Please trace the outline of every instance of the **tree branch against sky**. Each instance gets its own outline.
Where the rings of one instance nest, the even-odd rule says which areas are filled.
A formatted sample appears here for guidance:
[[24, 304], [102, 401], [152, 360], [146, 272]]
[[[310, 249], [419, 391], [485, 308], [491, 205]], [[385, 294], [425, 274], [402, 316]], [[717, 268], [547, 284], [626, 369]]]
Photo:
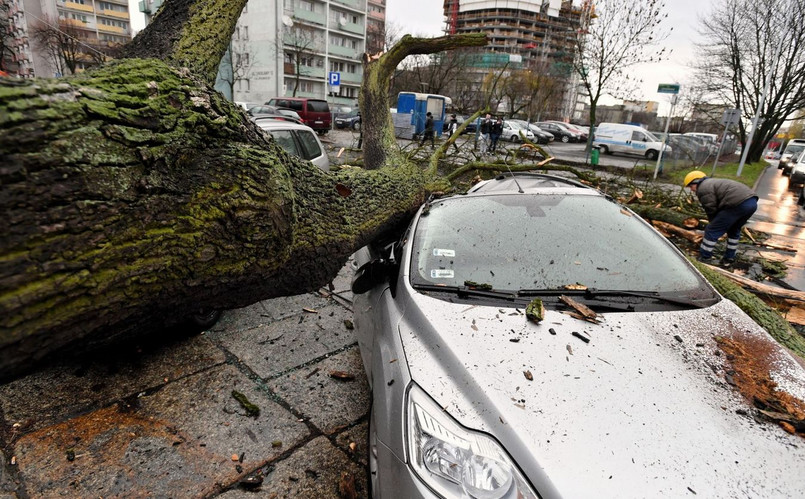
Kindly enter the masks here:
[[596, 106], [601, 96], [608, 95], [618, 98], [630, 98], [628, 92], [634, 90], [639, 81], [628, 70], [639, 64], [661, 61], [667, 51], [658, 45], [667, 35], [671, 28], [667, 32], [661, 28], [661, 23], [667, 16], [664, 2], [659, 0], [601, 0], [592, 7], [585, 3], [581, 28], [573, 33], [577, 55], [573, 63], [574, 69], [590, 98], [590, 124], [596, 124]]
[[757, 161], [761, 156], [765, 145], [794, 114], [805, 106], [805, 27], [802, 22], [805, 17], [805, 6], [801, 0], [720, 0], [710, 13], [700, 19], [700, 33], [705, 40], [698, 45], [696, 80], [709, 100], [742, 110], [743, 119], [738, 130], [741, 142], [746, 143], [748, 125], [755, 113], [761, 99], [767, 77], [771, 71], [770, 85], [761, 113], [762, 118], [749, 149], [747, 161]]

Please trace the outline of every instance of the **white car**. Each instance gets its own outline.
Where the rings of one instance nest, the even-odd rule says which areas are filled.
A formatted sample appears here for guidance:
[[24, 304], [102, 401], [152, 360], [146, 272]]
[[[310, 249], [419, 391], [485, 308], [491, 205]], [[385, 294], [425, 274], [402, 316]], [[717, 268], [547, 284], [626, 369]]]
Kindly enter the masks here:
[[[372, 498], [507, 498], [805, 497], [805, 369], [761, 327], [711, 286], [681, 252], [638, 216], [599, 191], [570, 180], [546, 174], [502, 175], [474, 186], [468, 193], [426, 202], [400, 237], [362, 249], [355, 257], [359, 268], [353, 282], [355, 331], [372, 393], [368, 457]], [[753, 392], [765, 383], [772, 391]]]
[[500, 139], [515, 142], [521, 142], [520, 132], [529, 140], [533, 142], [535, 137], [533, 132], [529, 129], [522, 126], [514, 121], [507, 120], [503, 122], [503, 131]]
[[283, 149], [289, 153], [310, 161], [324, 171], [329, 171], [330, 165], [329, 159], [323, 146], [313, 129], [308, 126], [287, 121], [269, 118], [261, 119], [257, 118], [256, 122], [258, 126], [270, 135]]

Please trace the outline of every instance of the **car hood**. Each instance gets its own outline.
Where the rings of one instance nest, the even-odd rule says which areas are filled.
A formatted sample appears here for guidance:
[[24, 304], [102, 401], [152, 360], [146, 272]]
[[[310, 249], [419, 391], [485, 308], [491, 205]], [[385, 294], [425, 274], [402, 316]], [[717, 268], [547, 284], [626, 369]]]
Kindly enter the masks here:
[[[463, 425], [495, 436], [523, 469], [543, 497], [648, 497], [702, 494], [707, 497], [770, 496], [803, 497], [805, 487], [805, 459], [805, 440], [762, 418], [739, 389], [751, 396], [756, 387], [747, 382], [744, 352], [756, 352], [761, 362], [752, 368], [769, 375], [760, 383], [775, 383], [781, 392], [805, 401], [805, 369], [728, 299], [704, 309], [668, 312], [603, 314], [597, 325], [551, 310], [539, 325], [526, 321], [523, 309], [451, 303], [417, 293], [407, 287], [409, 302], [399, 328], [412, 379]], [[586, 343], [575, 334], [591, 339]]]

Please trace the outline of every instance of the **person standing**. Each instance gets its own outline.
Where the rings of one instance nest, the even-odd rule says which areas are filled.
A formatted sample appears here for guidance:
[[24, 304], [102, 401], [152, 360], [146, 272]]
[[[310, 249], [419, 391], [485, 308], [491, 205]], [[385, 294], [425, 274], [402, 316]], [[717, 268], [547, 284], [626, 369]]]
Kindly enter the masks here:
[[491, 139], [490, 150], [492, 153], [496, 152], [496, 146], [499, 139], [503, 132], [503, 124], [502, 119], [498, 116], [495, 121], [491, 126], [490, 141]]
[[479, 131], [480, 147], [480, 153], [484, 155], [487, 151], [489, 146], [489, 139], [491, 130], [492, 122], [490, 114], [486, 114], [485, 118], [481, 122]]
[[[450, 119], [448, 128], [449, 136], [452, 137], [456, 132], [458, 128], [458, 123], [456, 114], [451, 114], [451, 119]], [[456, 144], [457, 137], [453, 142], [453, 146], [456, 151], [458, 151], [458, 148]]]
[[434, 121], [431, 112], [427, 112], [426, 117], [424, 133], [421, 141], [420, 146], [424, 146], [425, 142], [430, 138], [432, 150], [435, 146], [434, 135]]
[[758, 198], [755, 192], [743, 184], [734, 180], [710, 178], [702, 171], [694, 170], [686, 175], [683, 184], [696, 194], [707, 215], [709, 222], [705, 229], [705, 233], [700, 248], [698, 260], [704, 263], [713, 263], [713, 251], [718, 240], [722, 235], [727, 234], [727, 246], [721, 262], [722, 266], [730, 266], [734, 264], [742, 227], [756, 211]]

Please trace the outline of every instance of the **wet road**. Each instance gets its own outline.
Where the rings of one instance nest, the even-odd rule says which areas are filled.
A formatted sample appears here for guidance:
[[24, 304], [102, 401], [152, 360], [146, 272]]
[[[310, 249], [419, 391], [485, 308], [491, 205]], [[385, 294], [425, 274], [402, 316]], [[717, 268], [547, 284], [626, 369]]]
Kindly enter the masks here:
[[[778, 245], [797, 248], [805, 248], [805, 210], [800, 209], [797, 203], [798, 191], [789, 188], [789, 179], [778, 171], [775, 160], [763, 173], [758, 180], [755, 189], [759, 196], [758, 210], [750, 220], [747, 227], [768, 233], [772, 236], [767, 242]], [[794, 289], [805, 291], [805, 251], [801, 250], [796, 252], [748, 249], [744, 251], [757, 251], [765, 258], [784, 261], [788, 267], [788, 272], [784, 282]]]

